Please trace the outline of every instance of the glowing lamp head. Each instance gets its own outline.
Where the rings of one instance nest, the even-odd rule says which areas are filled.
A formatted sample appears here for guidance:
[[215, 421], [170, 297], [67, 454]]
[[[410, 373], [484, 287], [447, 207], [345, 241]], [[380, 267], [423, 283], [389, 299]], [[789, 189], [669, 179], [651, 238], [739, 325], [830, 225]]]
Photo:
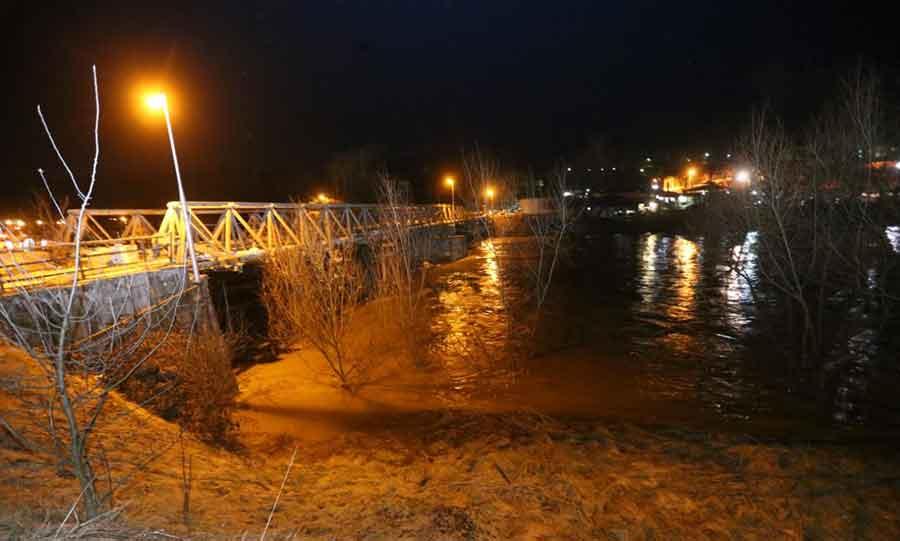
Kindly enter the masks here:
[[444, 180], [445, 185], [449, 187], [453, 187], [455, 184], [455, 179], [451, 176], [446, 176]]
[[317, 196], [317, 201], [320, 203], [325, 204], [329, 202], [329, 200], [328, 196], [324, 193], [319, 193]]
[[750, 175], [749, 171], [745, 170], [740, 170], [735, 173], [735, 180], [741, 183], [746, 183], [750, 181]]
[[150, 109], [156, 111], [162, 110], [166, 107], [167, 103], [166, 95], [161, 92], [157, 92], [149, 94], [145, 97], [145, 105]]
[[489, 187], [485, 189], [485, 196], [489, 199], [493, 199], [493, 198], [495, 194], [495, 190], [491, 187]]
[[688, 178], [693, 178], [697, 173], [697, 169], [693, 167], [689, 167], [691, 168], [688, 168], [686, 173], [687, 173]]

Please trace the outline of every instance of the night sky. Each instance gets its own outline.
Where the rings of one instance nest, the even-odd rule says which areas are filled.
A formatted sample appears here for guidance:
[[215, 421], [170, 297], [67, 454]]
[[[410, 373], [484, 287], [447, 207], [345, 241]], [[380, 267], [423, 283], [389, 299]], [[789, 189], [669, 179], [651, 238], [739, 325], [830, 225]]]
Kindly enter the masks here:
[[0, 207], [9, 208], [41, 187], [35, 169], [45, 167], [59, 192], [66, 192], [65, 178], [42, 133], [34, 108], [40, 102], [66, 155], [79, 173], [87, 175], [92, 147], [90, 65], [99, 67], [102, 105], [100, 181], [96, 206], [157, 206], [177, 197], [163, 122], [141, 111], [137, 90], [152, 84], [170, 91], [177, 142], [189, 199], [201, 200], [284, 200], [293, 195], [307, 195], [322, 185], [324, 166], [335, 153], [369, 145], [377, 149], [391, 171], [413, 182], [425, 198], [443, 171], [457, 168], [460, 149], [475, 142], [496, 152], [508, 166], [543, 168], [557, 160], [576, 156], [592, 139], [601, 138], [628, 155], [725, 150], [746, 121], [750, 109], [766, 102], [797, 126], [833, 91], [837, 79], [861, 59], [881, 69], [889, 89], [898, 87], [897, 22], [875, 4], [764, 2], [580, 2], [432, 1], [346, 2], [99, 3], [7, 2], [0, 10], [4, 26], [6, 79]]

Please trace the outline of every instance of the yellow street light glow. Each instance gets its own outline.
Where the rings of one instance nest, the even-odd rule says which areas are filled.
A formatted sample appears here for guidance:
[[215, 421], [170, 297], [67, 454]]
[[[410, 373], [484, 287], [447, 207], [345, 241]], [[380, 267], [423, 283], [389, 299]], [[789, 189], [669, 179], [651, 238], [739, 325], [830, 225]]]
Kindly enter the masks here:
[[746, 183], [750, 181], [750, 175], [749, 171], [745, 170], [738, 170], [735, 175], [735, 180], [742, 183]]
[[446, 176], [444, 180], [445, 184], [449, 187], [453, 187], [455, 184], [455, 179], [451, 176]]
[[697, 169], [693, 167], [689, 168], [688, 168], [686, 173], [687, 173], [688, 178], [693, 178], [697, 173]]
[[485, 195], [488, 199], [492, 199], [493, 198], [495, 194], [495, 190], [491, 187], [487, 187], [485, 190]]
[[161, 92], [154, 92], [146, 95], [144, 100], [146, 105], [149, 109], [158, 111], [164, 109], [167, 105], [167, 99], [165, 94]]
[[329, 200], [328, 196], [324, 193], [319, 193], [317, 197], [317, 200], [321, 203], [327, 203], [330, 201]]

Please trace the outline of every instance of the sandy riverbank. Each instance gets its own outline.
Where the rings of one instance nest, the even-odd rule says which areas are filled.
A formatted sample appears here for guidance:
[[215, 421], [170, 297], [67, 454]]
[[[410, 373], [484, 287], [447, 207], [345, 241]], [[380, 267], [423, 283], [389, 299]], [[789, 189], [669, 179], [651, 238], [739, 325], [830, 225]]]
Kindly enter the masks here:
[[[516, 411], [485, 413], [449, 407], [379, 410], [377, 423], [365, 423], [366, 414], [348, 412], [340, 431], [324, 432], [312, 440], [242, 427], [239, 447], [228, 451], [179, 436], [178, 428], [139, 409], [129, 416], [114, 417], [117, 412], [135, 407], [117, 398], [109, 409], [110, 423], [94, 442], [104, 448], [112, 480], [121, 480], [111, 504], [124, 510], [113, 528], [130, 528], [127, 535], [171, 535], [199, 539], [257, 538], [265, 527], [294, 449], [297, 453], [269, 527], [268, 539], [485, 539], [900, 539], [900, 467], [891, 449], [858, 445], [763, 443], [744, 437], [643, 426], [600, 420], [577, 420]], [[6, 438], [0, 442], [4, 475], [0, 495], [0, 537], [26, 538], [43, 526], [45, 532], [54, 530], [77, 495], [76, 482], [47, 455], [25, 451]], [[181, 445], [192, 466], [188, 511], [185, 516]], [[13, 398], [4, 394], [3, 408], [16, 407]]]

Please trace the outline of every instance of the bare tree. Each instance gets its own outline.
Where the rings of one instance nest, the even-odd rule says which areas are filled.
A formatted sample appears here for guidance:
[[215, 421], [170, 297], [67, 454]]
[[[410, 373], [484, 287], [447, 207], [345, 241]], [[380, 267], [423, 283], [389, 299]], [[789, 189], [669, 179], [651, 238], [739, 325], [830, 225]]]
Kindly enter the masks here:
[[559, 164], [553, 172], [546, 199], [545, 212], [529, 215], [523, 217], [531, 232], [532, 247], [535, 253], [529, 260], [529, 264], [525, 266], [530, 278], [535, 315], [533, 325], [531, 326], [532, 338], [537, 332], [540, 320], [553, 280], [554, 275], [566, 248], [566, 239], [577, 214], [571, 207], [566, 196], [567, 188], [567, 168]]
[[426, 281], [426, 271], [422, 264], [428, 256], [435, 238], [431, 227], [417, 227], [419, 209], [412, 206], [397, 180], [383, 171], [379, 176], [379, 237], [373, 240], [376, 245], [379, 259], [378, 291], [382, 304], [389, 308], [388, 313], [404, 339], [406, 351], [415, 362], [422, 362], [423, 337], [427, 335], [421, 327], [425, 320], [425, 305], [424, 292]]
[[[352, 332], [358, 314], [357, 307], [365, 295], [366, 272], [355, 258], [356, 246], [353, 239], [340, 239], [328, 242], [309, 224], [298, 225], [295, 229], [300, 235], [298, 246], [269, 252], [265, 262], [262, 285], [262, 298], [267, 310], [273, 337], [282, 342], [290, 343], [299, 339], [308, 342], [322, 355], [330, 371], [342, 387], [352, 391], [364, 374], [368, 358], [361, 348], [354, 347]], [[303, 213], [298, 213], [298, 219], [305, 220]]]
[[883, 142], [884, 122], [878, 79], [862, 68], [845, 80], [838, 100], [829, 106], [802, 137], [791, 137], [778, 120], [764, 111], [754, 115], [749, 131], [738, 143], [740, 157], [755, 170], [756, 177], [751, 187], [737, 194], [723, 218], [732, 231], [751, 232], [756, 240], [758, 262], [749, 273], [741, 256], [736, 258], [735, 267], [757, 291], [774, 291], [786, 302], [788, 323], [798, 322], [801, 359], [805, 364], [821, 358], [842, 332], [851, 332], [851, 308], [873, 304], [885, 311], [897, 298], [888, 292], [887, 271], [896, 259], [887, 245], [884, 229], [891, 204], [884, 178], [873, 166], [877, 150]]
[[[94, 153], [88, 181], [80, 182], [64, 158], [39, 107], [38, 115], [53, 149], [71, 182], [79, 203], [75, 221], [72, 249], [73, 266], [68, 286], [41, 286], [42, 276], [25, 263], [14, 259], [7, 267], [16, 275], [14, 290], [0, 299], [0, 338], [25, 352], [36, 369], [20, 391], [32, 398], [27, 411], [19, 411], [16, 420], [25, 423], [43, 419], [41, 427], [50, 440], [49, 447], [36, 442], [35, 447], [54, 453], [64, 465], [70, 467], [80, 486], [79, 500], [87, 517], [97, 517], [106, 496], [98, 489], [93, 438], [103, 428], [104, 410], [112, 395], [156, 350], [174, 328], [183, 297], [191, 290], [186, 287], [186, 265], [173, 271], [175, 275], [158, 302], [141, 303], [134, 299], [147, 299], [146, 275], [133, 275], [102, 281], [82, 282], [80, 271], [86, 256], [82, 236], [87, 210], [95, 192], [100, 151], [100, 98], [95, 66], [92, 72], [96, 113], [93, 133]], [[41, 169], [40, 173], [54, 207], [64, 219]]]
[[[539, 185], [542, 204], [541, 213], [526, 215], [521, 213], [512, 215], [502, 212], [486, 212], [481, 215], [482, 226], [480, 230], [482, 245], [496, 261], [501, 278], [500, 295], [507, 312], [507, 330], [509, 335], [528, 339], [523, 343], [529, 354], [533, 354], [545, 305], [560, 262], [568, 248], [567, 239], [571, 231], [571, 226], [577, 216], [565, 195], [567, 188], [567, 169], [559, 166], [552, 171], [549, 182], [538, 182], [532, 177], [518, 183], [515, 175], [502, 169], [499, 162], [477, 146], [463, 153], [463, 175], [470, 200], [469, 207], [485, 209], [483, 193], [491, 186], [500, 203], [496, 209], [508, 209], [515, 202], [517, 187], [523, 185], [536, 191]], [[515, 235], [520, 238], [500, 241], [495, 235]], [[517, 319], [521, 314], [528, 314], [524, 329]], [[506, 289], [524, 283], [524, 287], [515, 292]]]

